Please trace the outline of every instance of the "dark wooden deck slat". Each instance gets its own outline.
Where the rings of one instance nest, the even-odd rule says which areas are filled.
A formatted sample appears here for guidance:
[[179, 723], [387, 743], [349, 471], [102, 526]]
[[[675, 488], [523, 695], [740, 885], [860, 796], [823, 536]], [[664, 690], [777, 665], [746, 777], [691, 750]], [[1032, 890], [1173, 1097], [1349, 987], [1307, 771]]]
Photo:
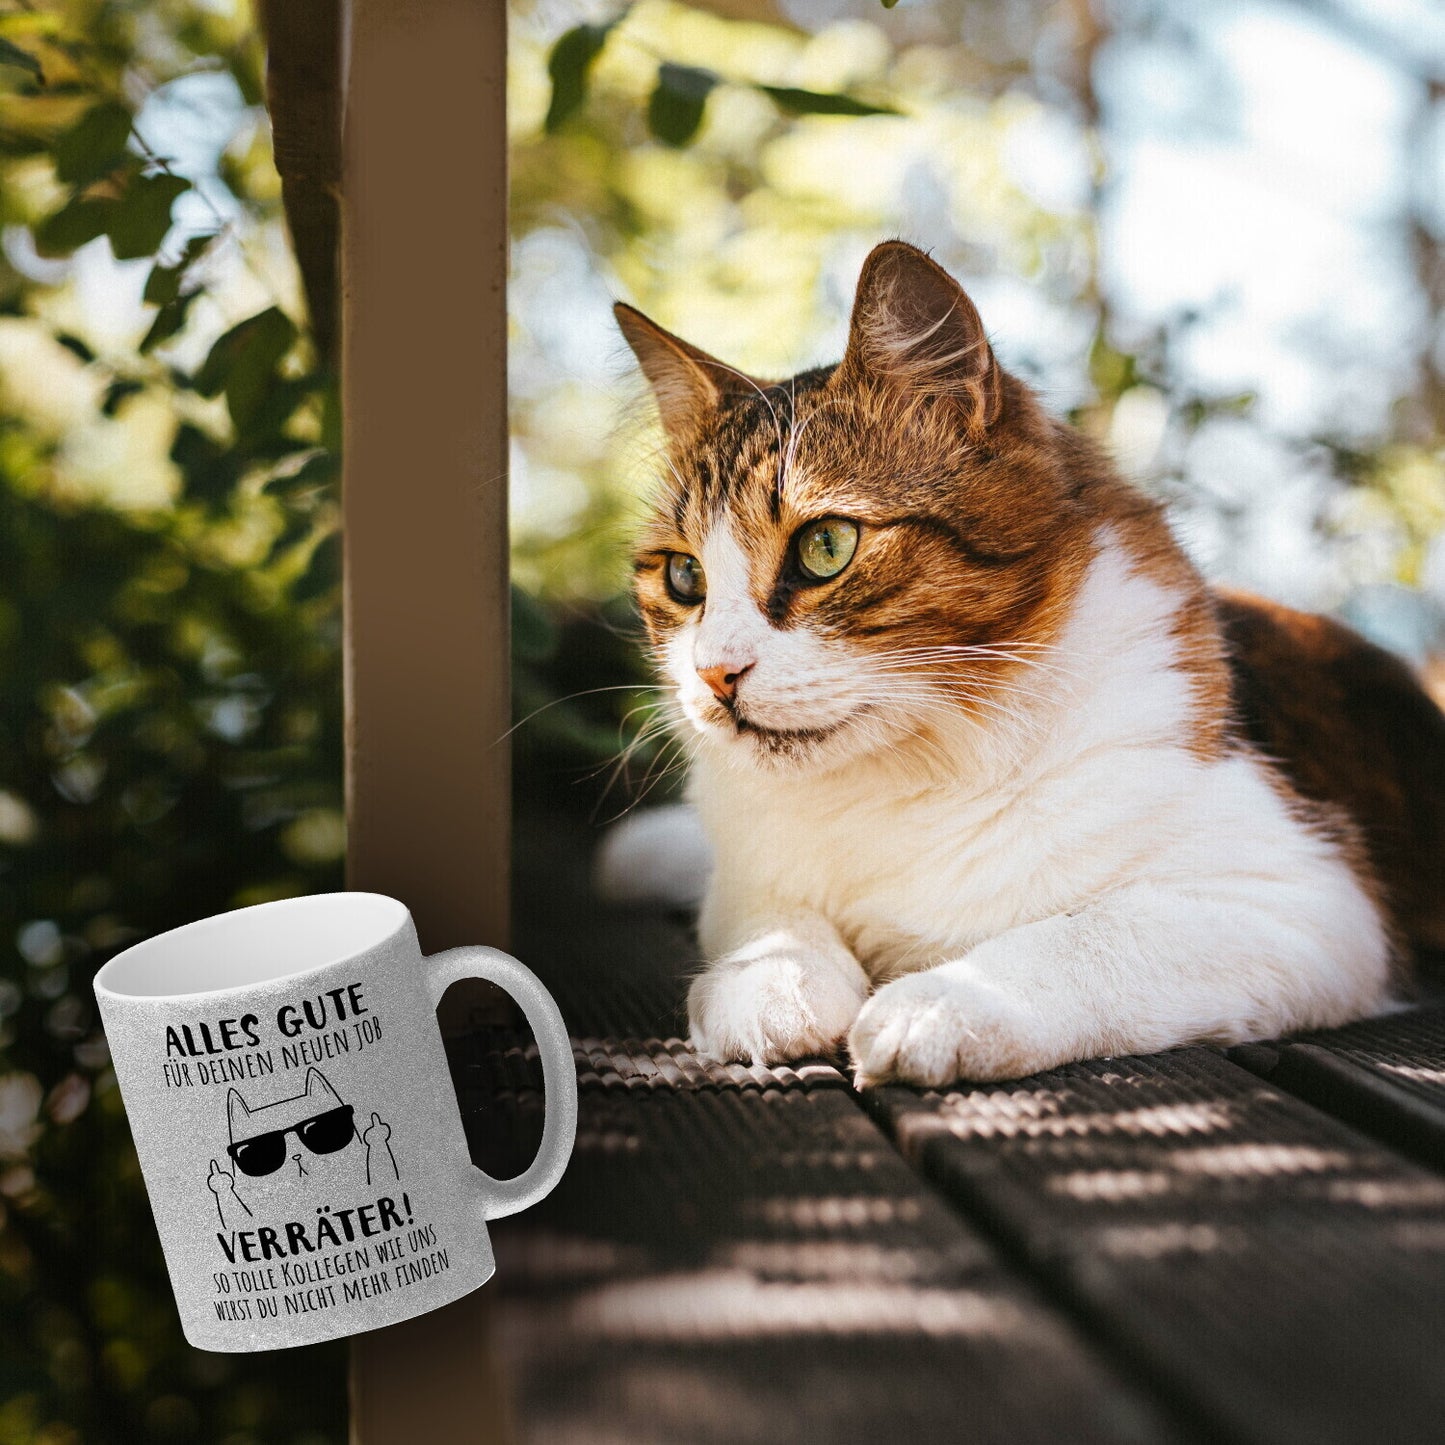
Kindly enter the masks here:
[[597, 1087], [711, 1089], [849, 1089], [849, 1082], [835, 1065], [821, 1060], [801, 1060], [772, 1067], [735, 1062], [721, 1063], [700, 1057], [686, 1041], [673, 1037], [665, 1039], [576, 1039], [574, 1045], [580, 1089]]
[[1274, 1044], [1250, 1045], [1231, 1051], [1230, 1058], [1269, 1081], [1434, 1169], [1445, 1170], [1445, 1006], [1433, 1004], [1414, 1010]]
[[[498, 1340], [517, 1394], [516, 1415], [526, 1442], [734, 1445], [886, 1439], [1008, 1445], [1106, 1441], [1164, 1445], [1181, 1437], [1158, 1411], [1099, 1361], [1082, 1335], [912, 1171], [849, 1091], [828, 1079], [829, 1066], [779, 1072], [778, 1079], [717, 1077], [638, 1086], [646, 1071], [592, 1067], [597, 1058], [641, 1062], [637, 1041], [593, 1040], [578, 1045], [583, 1081], [577, 1153], [562, 1186], [536, 1210], [492, 1227], [499, 1264]], [[508, 1075], [503, 1059], [528, 1053], [516, 1038], [476, 1036], [453, 1055], [478, 1155], [494, 1169], [520, 1168], [540, 1126], [540, 1092], [494, 1087]], [[686, 1051], [658, 1044], [654, 1061]]]
[[1156, 1380], [1165, 1396], [1226, 1439], [1307, 1445], [1437, 1437], [1445, 1407], [1445, 1372], [1438, 1368], [1445, 1314], [1445, 1182], [1210, 1051], [1193, 1048], [1159, 1056], [1078, 1064], [1022, 1083], [921, 1094], [894, 1087], [875, 1091], [869, 1103], [909, 1159], [993, 1234], [1110, 1347], [1134, 1377]]

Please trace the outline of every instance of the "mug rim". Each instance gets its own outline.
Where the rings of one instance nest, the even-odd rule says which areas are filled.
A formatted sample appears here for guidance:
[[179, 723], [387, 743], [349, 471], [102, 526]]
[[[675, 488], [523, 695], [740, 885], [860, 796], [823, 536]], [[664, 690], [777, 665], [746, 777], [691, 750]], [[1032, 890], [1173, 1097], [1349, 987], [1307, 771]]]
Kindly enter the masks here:
[[[113, 956], [96, 973], [93, 980], [94, 993], [121, 1004], [162, 1004], [239, 994], [323, 973], [348, 960], [357, 958], [392, 940], [411, 920], [408, 906], [388, 895], [365, 890], [335, 890], [323, 893], [304, 894], [231, 909], [185, 923], [142, 939]], [[337, 949], [332, 955], [237, 983], [167, 992], [135, 991], [118, 986], [117, 972], [122, 975], [149, 951], [184, 939], [187, 944], [203, 944], [206, 932], [219, 931], [239, 917], [314, 909], [319, 905], [335, 907], [337, 900], [379, 902], [392, 916], [389, 925], [359, 945]]]

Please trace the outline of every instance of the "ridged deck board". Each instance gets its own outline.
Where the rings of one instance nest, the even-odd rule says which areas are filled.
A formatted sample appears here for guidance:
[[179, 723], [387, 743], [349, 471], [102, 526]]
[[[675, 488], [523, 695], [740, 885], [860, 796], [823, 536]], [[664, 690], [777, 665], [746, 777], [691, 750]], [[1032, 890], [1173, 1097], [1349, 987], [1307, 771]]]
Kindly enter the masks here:
[[1230, 1052], [1232, 1058], [1262, 1077], [1432, 1168], [1445, 1170], [1445, 1005], [1431, 1003], [1418, 1009], [1276, 1044], [1246, 1046]]
[[1207, 1049], [1187, 1049], [1152, 1057], [1077, 1064], [1021, 1083], [924, 1093], [883, 1087], [869, 1101], [906, 1156], [969, 1217], [979, 1219], [1052, 1294], [1176, 1408], [1213, 1425], [1221, 1439], [1306, 1445], [1437, 1438], [1445, 1409], [1445, 1181]]
[[[1081, 1334], [907, 1166], [835, 1072], [822, 1064], [732, 1079], [716, 1066], [654, 1087], [636, 1082], [648, 1072], [595, 1067], [596, 1060], [646, 1062], [638, 1042], [592, 1040], [577, 1050], [583, 1070], [578, 1148], [562, 1186], [526, 1217], [493, 1226], [501, 1282], [496, 1341], [514, 1388], [521, 1439], [532, 1444], [627, 1441], [634, 1445], [732, 1445], [891, 1439], [1007, 1445], [1109, 1441], [1161, 1445], [1186, 1438], [1099, 1358]], [[512, 1087], [514, 1062], [530, 1054], [518, 1039], [494, 1035], [453, 1053], [465, 1102], [486, 1100], [470, 1112], [478, 1155], [516, 1167], [540, 1126], [540, 1092]], [[683, 1051], [673, 1042], [650, 1056], [659, 1070]]]

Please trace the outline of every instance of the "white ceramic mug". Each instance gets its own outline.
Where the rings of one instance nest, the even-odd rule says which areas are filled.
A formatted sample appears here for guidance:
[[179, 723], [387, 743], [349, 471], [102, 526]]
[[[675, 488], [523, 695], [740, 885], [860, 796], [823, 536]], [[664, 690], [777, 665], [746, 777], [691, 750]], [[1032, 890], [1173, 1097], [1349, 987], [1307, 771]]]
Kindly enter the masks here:
[[[261, 1350], [309, 1343], [383, 1326], [440, 1307], [484, 1283], [495, 1269], [485, 1221], [515, 1212], [544, 1197], [562, 1175], [576, 1134], [576, 1076], [566, 1028], [550, 995], [526, 967], [494, 949], [465, 946], [424, 958], [405, 905], [379, 894], [352, 892], [293, 898], [214, 916], [141, 942], [110, 960], [96, 975], [95, 990], [187, 1340], [213, 1351]], [[448, 985], [469, 976], [499, 984], [521, 1005], [537, 1041], [543, 1069], [546, 1113], [538, 1157], [521, 1177], [499, 1182], [471, 1164], [434, 1009]]]

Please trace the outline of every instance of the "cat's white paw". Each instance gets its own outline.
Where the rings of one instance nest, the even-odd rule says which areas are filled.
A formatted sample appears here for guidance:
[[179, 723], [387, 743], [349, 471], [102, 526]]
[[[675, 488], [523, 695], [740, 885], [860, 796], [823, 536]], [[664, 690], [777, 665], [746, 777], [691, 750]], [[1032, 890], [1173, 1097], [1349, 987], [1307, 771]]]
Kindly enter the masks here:
[[884, 986], [865, 1004], [852, 1029], [848, 1043], [860, 1086], [893, 1080], [929, 1087], [941, 1087], [958, 1080], [983, 1081], [1019, 1078], [1060, 1063], [1057, 1039], [1051, 1044], [1042, 1020], [1026, 998], [983, 977], [947, 966], [904, 976]]
[[765, 1065], [835, 1051], [855, 1019], [867, 993], [866, 980], [856, 961], [809, 955], [806, 950], [794, 947], [777, 951], [749, 950], [720, 959], [695, 980], [689, 992], [688, 1006], [692, 1043], [700, 1053], [722, 1060], [743, 1060]]

